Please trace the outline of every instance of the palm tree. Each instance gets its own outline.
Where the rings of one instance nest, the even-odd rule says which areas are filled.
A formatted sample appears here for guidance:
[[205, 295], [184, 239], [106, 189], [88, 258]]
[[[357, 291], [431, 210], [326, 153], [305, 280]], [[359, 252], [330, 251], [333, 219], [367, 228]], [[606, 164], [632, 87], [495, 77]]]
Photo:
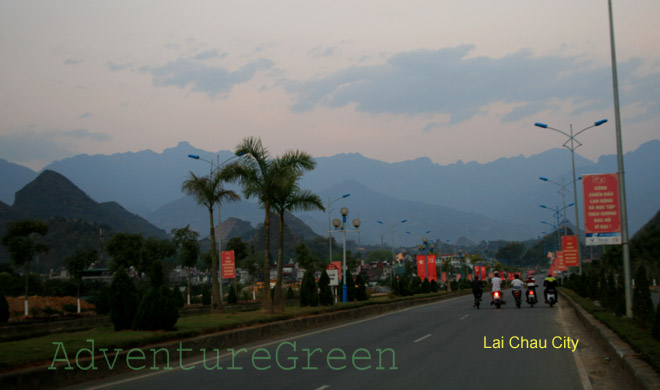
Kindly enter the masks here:
[[211, 254], [212, 297], [211, 302], [213, 312], [222, 312], [222, 301], [220, 296], [218, 278], [218, 255], [216, 245], [213, 212], [213, 206], [217, 203], [219, 209], [222, 201], [229, 201], [240, 200], [240, 197], [234, 191], [224, 189], [222, 185], [223, 180], [221, 176], [220, 172], [206, 176], [199, 177], [191, 172], [189, 178], [182, 183], [182, 191], [194, 197], [198, 204], [206, 206], [209, 212], [210, 228]]
[[286, 212], [320, 210], [325, 211], [321, 198], [317, 195], [308, 190], [301, 190], [297, 183], [302, 174], [295, 174], [285, 179], [273, 195], [272, 206], [279, 216], [279, 241], [277, 267], [277, 277], [275, 286], [274, 301], [274, 305], [275, 311], [284, 312], [284, 306], [282, 296], [282, 277], [283, 263], [284, 241], [284, 216]]
[[269, 152], [263, 145], [260, 139], [256, 137], [247, 137], [237, 146], [236, 154], [243, 156], [242, 160], [227, 166], [222, 173], [223, 178], [229, 181], [240, 181], [245, 198], [257, 198], [265, 211], [264, 227], [265, 233], [265, 241], [263, 271], [264, 297], [262, 303], [262, 311], [272, 313], [274, 311], [270, 294], [268, 290], [270, 283], [270, 212], [272, 197], [282, 182], [293, 174], [301, 174], [303, 170], [314, 169], [315, 162], [305, 153], [296, 151], [286, 153], [276, 161], [270, 157]]

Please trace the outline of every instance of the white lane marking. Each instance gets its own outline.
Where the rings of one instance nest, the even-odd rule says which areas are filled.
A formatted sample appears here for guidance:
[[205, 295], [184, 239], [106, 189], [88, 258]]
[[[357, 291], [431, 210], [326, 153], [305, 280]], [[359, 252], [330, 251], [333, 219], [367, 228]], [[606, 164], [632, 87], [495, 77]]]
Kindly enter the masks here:
[[[287, 341], [294, 340], [312, 335], [346, 327], [364, 322], [407, 311], [437, 304], [450, 302], [462, 298], [461, 296], [450, 298], [419, 305], [415, 305], [395, 311], [388, 312], [347, 323], [341, 324], [333, 327], [317, 330], [291, 337], [265, 343], [246, 349], [249, 351], [281, 343]], [[100, 384], [96, 386], [87, 387], [88, 390], [94, 390], [101, 389], [146, 378], [157, 375], [175, 372], [181, 369], [181, 362], [178, 367], [174, 367], [170, 370], [162, 370], [118, 380], [108, 383]], [[186, 364], [185, 367], [188, 367], [204, 363], [203, 359]], [[220, 354], [220, 358], [231, 356], [231, 353]]]
[[[589, 378], [589, 375], [584, 364], [583, 360], [582, 360], [580, 351], [576, 349], [576, 351], [572, 353], [578, 372], [581, 382], [583, 390], [593, 390], [593, 387]], [[566, 324], [561, 320], [561, 325], [564, 330], [565, 334], [567, 333]], [[562, 305], [558, 305], [560, 316], [563, 316], [563, 312]]]
[[468, 314], [464, 315], [464, 316], [459, 319], [462, 320], [463, 320], [469, 316], [469, 314]]
[[431, 337], [431, 334], [428, 334], [414, 341], [414, 343], [417, 343], [426, 339], [427, 338]]
[[330, 386], [328, 385], [324, 385], [320, 387], [319, 387], [316, 389], [314, 390], [324, 390], [330, 388]]

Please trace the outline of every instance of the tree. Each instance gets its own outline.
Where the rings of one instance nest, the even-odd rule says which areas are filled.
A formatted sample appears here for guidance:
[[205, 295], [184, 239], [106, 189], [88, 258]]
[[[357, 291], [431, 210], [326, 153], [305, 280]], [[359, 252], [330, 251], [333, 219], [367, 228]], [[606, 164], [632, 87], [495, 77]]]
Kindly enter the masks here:
[[640, 266], [637, 271], [635, 279], [635, 288], [633, 294], [633, 306], [632, 308], [634, 321], [640, 326], [644, 328], [650, 327], [654, 321], [654, 309], [645, 268], [644, 266]]
[[198, 204], [205, 206], [208, 209], [210, 225], [211, 257], [212, 295], [211, 303], [213, 312], [222, 312], [222, 302], [219, 289], [218, 274], [218, 257], [213, 216], [214, 205], [218, 203], [218, 210], [223, 201], [228, 201], [239, 200], [240, 198], [234, 191], [223, 189], [223, 179], [220, 172], [209, 176], [199, 177], [190, 171], [189, 177], [182, 185], [182, 191], [194, 197]]
[[173, 329], [179, 316], [175, 294], [166, 284], [161, 262], [157, 260], [152, 263], [149, 277], [151, 286], [148, 291], [141, 300], [136, 312], [133, 327], [138, 330], [153, 330], [160, 329], [169, 330]]
[[7, 247], [12, 261], [16, 267], [25, 266], [25, 302], [24, 306], [25, 310], [24, 314], [27, 316], [29, 312], [28, 303], [28, 283], [30, 271], [30, 264], [34, 256], [39, 253], [43, 253], [48, 251], [48, 246], [35, 240], [37, 235], [44, 236], [48, 231], [48, 227], [45, 222], [37, 220], [20, 220], [9, 222], [6, 226], [6, 231], [1, 240], [2, 244]]
[[196, 232], [191, 230], [188, 224], [186, 227], [178, 229], [172, 229], [173, 241], [181, 265], [185, 267], [187, 272], [187, 287], [186, 291], [187, 297], [186, 301], [189, 306], [190, 304], [190, 269], [195, 266], [200, 255], [201, 250], [198, 239], [200, 235]]
[[138, 295], [133, 281], [126, 272], [124, 268], [121, 268], [115, 272], [111, 286], [110, 309], [110, 317], [116, 331], [120, 331], [126, 329], [130, 329], [133, 323], [137, 307]]
[[[277, 274], [275, 287], [274, 304], [276, 311], [281, 312], [284, 310], [284, 301], [282, 298], [282, 280], [284, 244], [284, 217], [286, 212], [320, 210], [325, 211], [321, 198], [310, 191], [300, 189], [297, 184], [302, 175], [297, 172], [292, 171], [288, 177], [282, 178], [281, 185], [277, 187], [273, 195], [272, 206], [279, 216], [279, 235], [277, 269]], [[276, 159], [275, 165], [284, 164], [282, 159]], [[314, 167], [315, 163], [309, 155], [307, 156]], [[301, 159], [303, 158], [301, 153]]]
[[347, 289], [347, 301], [350, 302], [354, 301], [356, 298], [356, 287], [355, 280], [349, 268], [346, 273], [345, 281]]
[[236, 304], [238, 301], [237, 295], [234, 286], [230, 285], [229, 286], [228, 298], [228, 303], [232, 304]]
[[129, 269], [132, 265], [136, 270], [142, 262], [143, 249], [144, 245], [144, 237], [140, 234], [124, 233], [120, 232], [115, 234], [106, 242], [105, 249], [108, 254], [113, 258], [110, 268], [114, 270], [125, 269]]
[[368, 300], [368, 296], [366, 290], [366, 285], [364, 280], [361, 275], [357, 275], [356, 280], [356, 297], [357, 301], [364, 301]]
[[393, 252], [389, 250], [381, 249], [376, 249], [369, 252], [369, 253], [366, 258], [367, 262], [382, 261], [388, 261], [388, 262], [393, 260]]
[[69, 272], [74, 280], [76, 281], [77, 287], [77, 313], [80, 313], [81, 309], [80, 304], [80, 292], [82, 281], [83, 273], [98, 257], [98, 253], [95, 249], [83, 250], [78, 249], [72, 256], [69, 256], [66, 260]]
[[496, 258], [500, 260], [510, 261], [514, 261], [518, 260], [522, 257], [525, 252], [525, 247], [521, 242], [513, 241], [499, 248], [496, 254]]
[[[222, 176], [229, 181], [239, 181], [246, 198], [256, 198], [265, 211], [264, 225], [265, 239], [264, 243], [263, 280], [264, 286], [270, 285], [270, 221], [271, 205], [274, 195], [282, 184], [282, 180], [291, 176], [292, 172], [300, 174], [305, 170], [313, 169], [315, 162], [306, 153], [295, 151], [286, 153], [277, 160], [271, 158], [267, 149], [262, 144], [261, 139], [254, 137], [246, 137], [237, 147], [235, 153], [244, 157], [241, 161], [229, 165], [223, 169]], [[263, 298], [262, 305], [262, 312], [274, 313], [274, 309], [270, 295], [266, 293]]]
[[329, 306], [333, 305], [334, 301], [331, 287], [330, 286], [330, 280], [326, 270], [323, 270], [320, 277], [318, 285], [319, 285], [319, 303], [324, 306]]
[[148, 237], [144, 242], [143, 253], [140, 259], [141, 260], [137, 267], [138, 272], [141, 274], [149, 272], [152, 268], [152, 264], [157, 261], [162, 263], [163, 261], [176, 255], [176, 246], [170, 239], [161, 239], [153, 237]]
[[8, 302], [5, 296], [4, 295], [0, 295], [0, 323], [4, 323], [8, 322], [9, 316], [9, 307]]
[[302, 269], [309, 271], [315, 272], [318, 267], [316, 260], [312, 255], [310, 251], [305, 242], [300, 242], [295, 248], [296, 257], [295, 260]]
[[300, 298], [301, 306], [318, 306], [319, 299], [316, 282], [314, 276], [314, 272], [307, 270], [304, 275], [301, 285]]

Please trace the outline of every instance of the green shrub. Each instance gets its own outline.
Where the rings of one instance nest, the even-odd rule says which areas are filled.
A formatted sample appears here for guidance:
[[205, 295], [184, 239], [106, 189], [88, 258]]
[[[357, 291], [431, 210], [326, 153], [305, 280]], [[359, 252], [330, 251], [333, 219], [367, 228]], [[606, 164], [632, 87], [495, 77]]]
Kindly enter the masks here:
[[94, 300], [95, 310], [96, 314], [104, 315], [110, 313], [111, 305], [110, 306], [111, 295], [110, 290], [110, 286], [104, 284], [99, 290]]
[[186, 299], [183, 294], [179, 287], [175, 286], [172, 291], [175, 299], [175, 303], [177, 308], [181, 308], [185, 305], [186, 301]]
[[301, 306], [318, 306], [319, 299], [316, 282], [315, 280], [313, 271], [310, 270], [305, 272], [302, 282], [300, 294], [300, 302]]
[[61, 313], [59, 310], [49, 307], [51, 306], [45, 306], [42, 311], [44, 315], [49, 316], [58, 314], [62, 314]]
[[211, 303], [211, 292], [210, 288], [208, 284], [204, 284], [203, 283], [201, 295], [202, 293], [202, 304], [205, 305], [210, 305]]
[[356, 276], [356, 299], [359, 301], [364, 301], [368, 300], [368, 296], [366, 290], [366, 285], [361, 275]]
[[160, 329], [167, 330], [172, 330], [179, 316], [175, 294], [164, 284], [159, 287], [153, 287], [141, 300], [136, 313], [134, 323], [134, 329], [141, 330], [156, 330]]
[[430, 284], [430, 286], [431, 292], [435, 293], [439, 291], [439, 286], [436, 280], [432, 280]]
[[287, 300], [291, 300], [295, 299], [295, 294], [293, 289], [290, 285], [287, 290], [287, 297], [286, 295]]
[[355, 301], [356, 297], [356, 287], [355, 280], [350, 270], [347, 270], [346, 274], [347, 292], [347, 301], [350, 302]]
[[9, 307], [8, 302], [5, 296], [3, 294], [0, 299], [0, 323], [4, 323], [8, 322], [9, 316]]
[[425, 278], [421, 286], [421, 292], [425, 294], [431, 292], [431, 286], [429, 282], [428, 278]]
[[417, 276], [415, 276], [411, 281], [410, 286], [410, 290], [413, 295], [415, 294], [419, 294], [422, 292], [421, 283], [422, 285], [421, 279]]
[[648, 280], [646, 274], [646, 270], [644, 266], [640, 266], [636, 274], [635, 281], [635, 288], [633, 294], [633, 305], [632, 309], [633, 313], [633, 319], [638, 326], [645, 328], [652, 326], [654, 319], [654, 309], [651, 297]]
[[228, 296], [227, 300], [229, 304], [235, 304], [239, 301], [238, 300], [234, 287], [230, 283], [229, 288]]
[[319, 301], [320, 305], [329, 306], [333, 305], [334, 301], [331, 287], [330, 286], [330, 280], [326, 270], [323, 270], [319, 280]]
[[138, 298], [136, 289], [134, 283], [124, 269], [122, 268], [115, 272], [111, 286], [110, 303], [110, 317], [116, 331], [118, 331], [131, 328], [133, 324], [137, 307]]
[[63, 310], [64, 312], [73, 313], [77, 313], [77, 304], [64, 304], [63, 306]]

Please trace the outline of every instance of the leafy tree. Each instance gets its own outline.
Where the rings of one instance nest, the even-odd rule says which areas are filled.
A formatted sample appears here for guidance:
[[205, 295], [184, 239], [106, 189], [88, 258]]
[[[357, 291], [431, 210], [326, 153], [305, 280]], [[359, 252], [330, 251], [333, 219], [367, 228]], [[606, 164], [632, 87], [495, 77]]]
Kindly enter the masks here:
[[36, 241], [36, 235], [45, 236], [48, 231], [48, 226], [44, 222], [37, 220], [20, 220], [16, 221], [12, 221], [7, 224], [5, 233], [1, 240], [2, 244], [7, 247], [13, 264], [17, 267], [25, 266], [25, 315], [28, 315], [28, 285], [30, 270], [30, 264], [34, 256], [39, 253], [43, 253], [48, 251], [48, 247], [44, 244]]
[[301, 306], [318, 306], [319, 299], [316, 282], [312, 271], [307, 270], [305, 273], [301, 284], [300, 299]]
[[207, 284], [203, 284], [202, 289], [202, 304], [205, 305], [210, 305], [211, 303], [211, 293], [208, 285]]
[[115, 234], [106, 242], [105, 249], [108, 254], [113, 258], [110, 268], [116, 271], [122, 268], [124, 269], [128, 269], [132, 266], [137, 269], [142, 262], [141, 257], [142, 259], [144, 244], [144, 237], [140, 234], [124, 233], [120, 232]]
[[[279, 223], [277, 273], [275, 288], [274, 305], [276, 311], [281, 312], [284, 310], [284, 303], [282, 297], [282, 275], [284, 259], [284, 217], [286, 212], [303, 211], [324, 210], [323, 203], [320, 197], [310, 191], [299, 189], [298, 182], [303, 175], [293, 169], [287, 176], [282, 178], [280, 184], [276, 189], [272, 197], [272, 207], [279, 216]], [[315, 166], [315, 162], [310, 155], [306, 155], [310, 161], [304, 163], [307, 165]], [[280, 165], [285, 164], [283, 158], [277, 158], [273, 164]], [[304, 154], [300, 153], [300, 159], [302, 159]]]
[[319, 303], [324, 306], [330, 306], [334, 304], [334, 299], [330, 285], [330, 280], [326, 270], [322, 271], [319, 281]]
[[228, 299], [228, 303], [232, 304], [236, 304], [238, 301], [237, 295], [234, 286], [230, 285], [229, 284], [229, 289], [228, 296], [227, 301]]
[[383, 249], [377, 249], [370, 251], [366, 258], [368, 262], [388, 261], [388, 262], [393, 260], [393, 255], [392, 251]]
[[432, 280], [430, 284], [430, 286], [431, 292], [435, 293], [439, 291], [439, 286], [436, 280]]
[[144, 241], [143, 254], [140, 259], [141, 261], [136, 268], [141, 273], [149, 272], [154, 262], [162, 262], [167, 259], [176, 255], [176, 247], [174, 243], [167, 239], [161, 239], [153, 237], [149, 237]]
[[422, 284], [421, 280], [418, 276], [414, 276], [416, 277], [413, 277], [410, 283], [410, 288], [412, 295], [418, 294], [422, 292], [421, 286]]
[[499, 248], [496, 254], [496, 257], [501, 260], [512, 261], [516, 261], [520, 259], [525, 252], [525, 248], [522, 243], [517, 241], [513, 241]]
[[222, 201], [232, 201], [241, 199], [234, 191], [224, 189], [222, 184], [223, 180], [220, 171], [213, 175], [203, 177], [199, 177], [190, 171], [190, 176], [182, 185], [182, 191], [194, 197], [198, 204], [205, 206], [208, 209], [210, 226], [211, 256], [212, 297], [212, 312], [222, 312], [222, 300], [220, 296], [218, 277], [218, 256], [215, 236], [215, 232], [213, 215], [214, 205], [217, 204], [219, 209]]
[[9, 316], [9, 305], [7, 300], [5, 296], [3, 295], [1, 296], [0, 297], [0, 323], [4, 323], [8, 322]]
[[656, 308], [656, 311], [655, 318], [652, 330], [652, 335], [655, 339], [660, 341], [660, 302]]
[[[303, 152], [297, 151], [289, 151], [277, 159], [272, 159], [267, 149], [262, 144], [261, 139], [254, 137], [247, 137], [237, 146], [236, 154], [244, 157], [240, 162], [229, 165], [223, 171], [223, 177], [230, 181], [239, 181], [246, 198], [256, 198], [265, 211], [264, 226], [265, 239], [264, 244], [263, 277], [264, 286], [268, 286], [270, 282], [270, 215], [273, 198], [282, 184], [282, 179], [287, 178], [294, 174], [300, 174], [305, 170], [314, 169], [315, 162], [310, 156]], [[273, 313], [274, 309], [270, 294], [264, 294], [261, 311]]]
[[366, 285], [364, 280], [361, 275], [357, 275], [356, 280], [356, 297], [357, 301], [364, 301], [368, 300], [368, 296], [366, 290]]
[[138, 298], [137, 291], [133, 282], [123, 267], [115, 272], [111, 286], [110, 309], [110, 317], [116, 331], [119, 331], [131, 328], [134, 320], [137, 307]]
[[307, 271], [315, 272], [318, 267], [317, 261], [312, 255], [308, 247], [305, 242], [300, 242], [295, 248], [296, 257], [295, 260], [299, 266]]
[[110, 313], [111, 309], [111, 290], [109, 285], [104, 284], [98, 291], [94, 301], [95, 309], [95, 313], [102, 315]]
[[186, 227], [178, 229], [172, 229], [173, 239], [173, 243], [179, 258], [180, 263], [186, 268], [187, 274], [187, 286], [186, 293], [187, 297], [186, 302], [190, 305], [190, 269], [194, 267], [196, 264], [201, 252], [198, 233], [190, 229], [189, 225], [186, 225]]
[[153, 330], [160, 329], [169, 330], [173, 329], [179, 316], [176, 297], [173, 291], [165, 284], [163, 271], [161, 262], [157, 260], [152, 263], [150, 275], [149, 276], [151, 287], [141, 300], [136, 312], [133, 327], [138, 330]]
[[290, 285], [287, 290], [287, 300], [291, 300], [295, 298], [295, 296], [293, 288]]
[[98, 252], [94, 249], [87, 250], [78, 250], [71, 256], [66, 259], [69, 272], [74, 280], [76, 281], [77, 287], [77, 313], [80, 313], [80, 292], [84, 270], [88, 268], [98, 257]]
[[430, 293], [431, 291], [431, 285], [428, 279], [429, 278], [425, 278], [421, 286], [421, 292], [425, 294]]
[[654, 309], [651, 297], [648, 280], [646, 274], [646, 270], [644, 266], [640, 266], [637, 271], [635, 279], [635, 288], [633, 294], [633, 306], [632, 308], [634, 321], [640, 326], [644, 328], [650, 327], [653, 323], [654, 319]]

